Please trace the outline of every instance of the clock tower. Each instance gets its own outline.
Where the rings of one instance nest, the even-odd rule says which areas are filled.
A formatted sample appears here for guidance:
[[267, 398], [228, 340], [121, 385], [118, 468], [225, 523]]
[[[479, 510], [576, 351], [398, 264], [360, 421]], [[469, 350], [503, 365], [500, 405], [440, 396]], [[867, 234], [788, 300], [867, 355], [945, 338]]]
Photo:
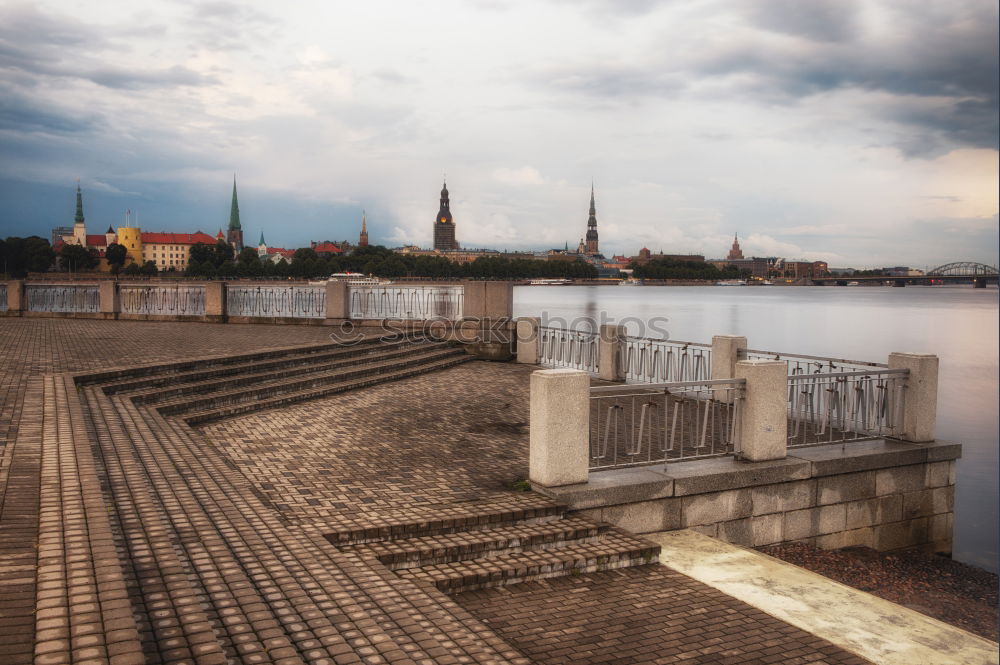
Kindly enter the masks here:
[[449, 193], [445, 182], [441, 191], [440, 206], [434, 225], [433, 246], [434, 250], [453, 250], [460, 249], [455, 238], [455, 226], [450, 209]]

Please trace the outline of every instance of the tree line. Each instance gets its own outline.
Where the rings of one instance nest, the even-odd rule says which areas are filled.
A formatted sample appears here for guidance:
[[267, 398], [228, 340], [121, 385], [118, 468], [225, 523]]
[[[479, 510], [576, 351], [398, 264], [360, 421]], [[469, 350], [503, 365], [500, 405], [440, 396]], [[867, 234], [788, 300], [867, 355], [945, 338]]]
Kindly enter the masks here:
[[652, 259], [643, 266], [633, 261], [630, 266], [633, 270], [633, 277], [644, 279], [679, 279], [702, 280], [736, 279], [750, 276], [750, 271], [741, 269], [731, 265], [721, 269], [710, 263], [697, 261], [687, 261], [663, 257]]

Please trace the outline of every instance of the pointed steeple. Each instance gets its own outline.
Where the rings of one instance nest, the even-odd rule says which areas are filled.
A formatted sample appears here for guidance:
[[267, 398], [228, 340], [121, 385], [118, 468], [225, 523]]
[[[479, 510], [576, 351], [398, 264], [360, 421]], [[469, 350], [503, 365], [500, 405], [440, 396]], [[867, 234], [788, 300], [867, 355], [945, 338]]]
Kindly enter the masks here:
[[363, 234], [367, 234], [366, 223], [366, 212], [363, 208], [362, 221], [362, 226], [361, 233]]
[[362, 225], [361, 230], [359, 236], [359, 247], [364, 247], [368, 246], [368, 234], [366, 224], [366, 212], [363, 208], [362, 219]]
[[241, 230], [239, 210], [237, 195], [236, 181], [234, 174], [233, 184], [231, 208], [229, 224], [229, 230]]
[[260, 246], [267, 244], [265, 242], [263, 231], [261, 231], [259, 245]]
[[84, 224], [85, 220], [84, 219], [82, 198], [82, 194], [79, 182], [78, 183], [76, 194], [76, 211], [74, 221], [77, 224]]
[[595, 255], [599, 253], [598, 246], [598, 239], [595, 198], [594, 185], [592, 181], [592, 184], [589, 212], [586, 236], [586, 254]]

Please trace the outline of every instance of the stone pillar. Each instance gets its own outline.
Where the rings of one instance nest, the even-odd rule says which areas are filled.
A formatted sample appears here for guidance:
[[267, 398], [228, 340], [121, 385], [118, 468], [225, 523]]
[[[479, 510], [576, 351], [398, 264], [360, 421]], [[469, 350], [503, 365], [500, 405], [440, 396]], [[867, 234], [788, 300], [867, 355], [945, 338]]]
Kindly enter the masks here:
[[[747, 340], [745, 336], [727, 335], [718, 335], [712, 337], [711, 358], [711, 379], [728, 379], [734, 377], [736, 364], [740, 357], [741, 352], [747, 348]], [[716, 400], [730, 404], [734, 398], [732, 390], [724, 389], [714, 391]]]
[[589, 469], [589, 396], [590, 376], [584, 371], [568, 369], [551, 369], [533, 371], [530, 380], [530, 417], [529, 478], [531, 482], [548, 487], [567, 485], [587, 482]]
[[539, 360], [539, 333], [540, 319], [537, 317], [519, 317], [516, 323], [516, 344], [517, 362], [521, 364], [538, 364]]
[[729, 335], [718, 335], [712, 337], [711, 358], [711, 379], [726, 379], [735, 377], [736, 362], [740, 359], [740, 351], [747, 349], [747, 340], [745, 336]]
[[24, 288], [24, 280], [12, 280], [6, 282], [7, 298], [7, 311], [8, 315], [14, 312], [20, 313], [27, 309]]
[[748, 461], [759, 461], [785, 459], [787, 451], [787, 367], [785, 362], [769, 360], [739, 360], [735, 366], [735, 378], [746, 379], [746, 392], [743, 404], [742, 415], [740, 457]]
[[463, 318], [471, 319], [478, 321], [486, 317], [486, 289], [485, 282], [477, 281], [463, 281], [461, 284], [463, 288]]
[[109, 319], [115, 319], [120, 310], [120, 302], [119, 291], [117, 282], [106, 280], [99, 283], [99, 309], [102, 318]]
[[345, 281], [339, 281], [331, 280], [326, 283], [326, 319], [341, 320], [345, 320], [350, 318], [349, 284]]
[[598, 378], [611, 381], [623, 381], [625, 377], [625, 368], [622, 359], [622, 349], [626, 332], [625, 325], [607, 324], [600, 326], [599, 337]]
[[900, 439], [913, 442], [926, 442], [935, 440], [939, 359], [936, 355], [928, 354], [895, 352], [889, 354], [888, 365], [890, 369], [909, 369], [909, 374], [906, 383]]
[[226, 284], [223, 282], [213, 282], [204, 283], [205, 291], [205, 315], [207, 320], [218, 322], [225, 322], [227, 318], [226, 303]]
[[490, 281], [483, 283], [484, 295], [483, 318], [495, 320], [500, 319], [511, 319], [513, 311], [513, 286], [511, 282]]

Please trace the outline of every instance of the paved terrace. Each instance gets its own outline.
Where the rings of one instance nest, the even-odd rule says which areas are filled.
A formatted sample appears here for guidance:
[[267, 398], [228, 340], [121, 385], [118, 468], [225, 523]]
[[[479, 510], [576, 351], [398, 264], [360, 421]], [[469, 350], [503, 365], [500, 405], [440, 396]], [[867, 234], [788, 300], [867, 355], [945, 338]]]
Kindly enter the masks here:
[[333, 545], [323, 536], [421, 521], [474, 519], [486, 513], [544, 515], [552, 504], [534, 494], [511, 492], [509, 484], [527, 475], [527, 368], [479, 362], [323, 399], [214, 422], [196, 429], [93, 388], [78, 389], [60, 374], [324, 342], [328, 331], [315, 327], [126, 322], [64, 319], [0, 319], [0, 662], [7, 663], [419, 663], [865, 663], [861, 659], [691, 579], [655, 565], [563, 577], [448, 596], [429, 585], [394, 573], [376, 560]]

